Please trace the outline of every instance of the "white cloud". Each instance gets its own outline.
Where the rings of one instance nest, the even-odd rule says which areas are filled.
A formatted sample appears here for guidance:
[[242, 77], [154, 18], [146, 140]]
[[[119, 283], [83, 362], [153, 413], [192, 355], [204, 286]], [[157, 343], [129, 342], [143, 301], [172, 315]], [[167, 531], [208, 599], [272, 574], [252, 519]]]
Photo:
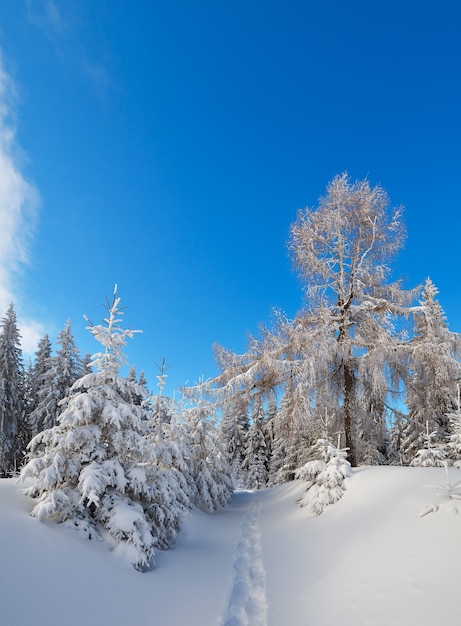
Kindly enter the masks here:
[[[16, 140], [15, 127], [15, 110], [16, 90], [13, 82], [5, 69], [0, 50], [0, 314], [4, 314], [10, 303], [14, 303], [16, 309], [20, 308], [20, 296], [15, 289], [17, 273], [29, 262], [30, 244], [33, 236], [38, 214], [39, 196], [37, 189], [25, 179], [18, 163], [21, 152]], [[41, 335], [39, 323], [32, 320], [21, 320], [18, 313], [20, 329], [23, 339], [23, 348], [33, 352], [37, 340]]]
[[36, 26], [50, 38], [54, 38], [56, 35], [60, 36], [65, 32], [67, 27], [57, 2], [53, 0], [26, 0], [27, 16], [30, 22]]
[[114, 86], [109, 71], [110, 55], [100, 40], [100, 51], [89, 54], [83, 43], [86, 39], [85, 30], [90, 22], [89, 17], [85, 17], [85, 9], [77, 3], [68, 3], [64, 6], [55, 0], [26, 0], [27, 17], [30, 23], [42, 33], [51, 43], [57, 56], [67, 71], [76, 71], [84, 76], [96, 95], [100, 100]]

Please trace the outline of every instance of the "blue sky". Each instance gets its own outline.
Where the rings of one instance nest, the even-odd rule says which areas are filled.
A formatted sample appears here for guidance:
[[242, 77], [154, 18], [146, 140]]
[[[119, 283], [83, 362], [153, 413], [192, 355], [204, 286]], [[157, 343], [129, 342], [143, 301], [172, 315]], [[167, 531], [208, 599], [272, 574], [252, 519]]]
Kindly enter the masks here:
[[281, 308], [291, 317], [301, 306], [301, 290], [285, 249], [289, 228], [301, 206], [314, 206], [333, 176], [347, 170], [353, 179], [365, 178], [386, 188], [394, 205], [404, 205], [409, 239], [393, 268], [409, 288], [430, 276], [440, 290], [439, 298], [452, 330], [461, 331], [459, 255], [461, 155], [461, 4], [456, 0], [367, 2], [252, 0], [217, 1], [155, 0], [3, 0], [0, 4], [0, 315], [13, 300], [21, 322], [25, 349], [32, 350], [36, 339], [47, 331], [53, 342], [68, 318], [82, 353], [99, 349], [85, 327], [84, 313], [97, 324], [102, 318], [104, 297], [118, 283], [127, 326], [144, 330], [126, 348], [130, 362], [145, 372], [151, 389], [162, 357], [171, 365], [168, 389], [214, 375], [213, 341], [239, 352], [245, 348], [247, 332], [256, 333], [259, 323], [269, 321], [273, 307]]

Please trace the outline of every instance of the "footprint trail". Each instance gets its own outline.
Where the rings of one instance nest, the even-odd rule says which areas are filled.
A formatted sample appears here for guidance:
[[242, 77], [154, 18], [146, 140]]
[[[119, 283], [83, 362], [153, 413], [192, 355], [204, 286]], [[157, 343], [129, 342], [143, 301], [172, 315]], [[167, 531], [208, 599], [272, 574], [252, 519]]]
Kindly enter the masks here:
[[241, 536], [234, 555], [233, 571], [234, 570], [233, 584], [227, 609], [222, 621], [222, 626], [267, 626], [267, 606], [265, 588], [265, 576], [260, 539], [259, 517], [260, 505], [255, 494], [250, 509], [243, 521], [241, 528]]

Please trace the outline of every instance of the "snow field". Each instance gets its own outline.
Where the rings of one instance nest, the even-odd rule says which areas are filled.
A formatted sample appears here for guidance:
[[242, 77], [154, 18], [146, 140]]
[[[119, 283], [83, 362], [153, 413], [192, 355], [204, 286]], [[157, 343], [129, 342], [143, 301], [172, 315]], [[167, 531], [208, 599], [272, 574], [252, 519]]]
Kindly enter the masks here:
[[[167, 626], [385, 626], [460, 626], [459, 582], [461, 578], [461, 516], [442, 506], [438, 512], [418, 517], [425, 506], [444, 502], [445, 470], [437, 468], [375, 467], [353, 469], [344, 497], [318, 517], [311, 517], [295, 504], [305, 488], [300, 481], [257, 492], [236, 492], [229, 506], [211, 515], [196, 510], [186, 521], [175, 548], [156, 552], [156, 567], [143, 575], [107, 548], [106, 543], [84, 540], [74, 531], [28, 517], [35, 501], [21, 494], [14, 480], [0, 480], [0, 551], [3, 577], [0, 587], [1, 626], [82, 626], [123, 626], [137, 622]], [[461, 479], [461, 470], [449, 470], [453, 483]], [[441, 489], [427, 489], [425, 485], [440, 485]]]

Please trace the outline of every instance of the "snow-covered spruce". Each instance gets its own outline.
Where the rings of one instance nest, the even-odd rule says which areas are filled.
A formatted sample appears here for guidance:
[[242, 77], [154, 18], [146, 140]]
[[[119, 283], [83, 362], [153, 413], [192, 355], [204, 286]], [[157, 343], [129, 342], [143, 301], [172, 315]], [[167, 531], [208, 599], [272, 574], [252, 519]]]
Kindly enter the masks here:
[[174, 532], [184, 507], [177, 499], [168, 475], [163, 475], [159, 468], [158, 450], [150, 444], [145, 436], [148, 422], [144, 418], [142, 407], [131, 402], [130, 398], [145, 396], [147, 392], [131, 379], [119, 377], [118, 371], [123, 362], [122, 348], [135, 331], [124, 330], [119, 326], [120, 318], [119, 300], [115, 289], [112, 303], [107, 302], [108, 315], [104, 325], [90, 325], [89, 330], [105, 349], [94, 355], [92, 365], [96, 371], [81, 378], [73, 385], [74, 393], [64, 401], [57, 425], [38, 434], [30, 443], [30, 459], [21, 473], [21, 480], [32, 479], [32, 484], [25, 489], [25, 493], [39, 500], [31, 514], [40, 519], [52, 519], [84, 531], [89, 538], [103, 538], [138, 570], [148, 568], [153, 561], [155, 545], [164, 543], [169, 534]]
[[31, 432], [31, 437], [42, 431], [53, 427], [56, 423], [61, 410], [60, 403], [69, 393], [73, 384], [85, 374], [85, 368], [71, 330], [70, 320], [68, 320], [64, 328], [57, 337], [57, 343], [61, 346], [55, 356], [51, 356], [51, 344], [46, 334], [39, 343], [39, 349], [36, 354], [36, 362], [29, 374], [29, 400], [27, 408], [28, 420]]
[[15, 474], [23, 459], [23, 453], [27, 440], [27, 426], [23, 418], [24, 413], [23, 382], [24, 377], [20, 339], [16, 314], [12, 303], [8, 309], [5, 316], [0, 323], [0, 457], [0, 478]]
[[299, 506], [306, 507], [313, 515], [320, 515], [328, 505], [335, 503], [341, 498], [345, 490], [344, 481], [350, 474], [350, 464], [347, 460], [346, 450], [337, 448], [329, 438], [318, 439], [313, 452], [321, 458], [308, 462], [296, 471], [296, 478], [307, 481], [307, 487], [305, 492], [298, 502]]
[[[460, 364], [461, 334], [449, 331], [444, 311], [436, 298], [438, 290], [429, 278], [425, 282], [419, 306], [414, 306], [414, 326], [412, 339], [407, 343], [406, 349], [408, 356], [408, 371], [405, 376], [406, 396], [405, 402], [408, 409], [408, 416], [402, 430], [400, 449], [403, 462], [429, 465], [434, 460], [439, 467], [443, 462], [443, 458], [433, 452], [443, 447], [450, 433], [450, 414], [454, 412], [456, 405], [456, 382], [461, 376]], [[427, 445], [427, 423], [431, 432], [430, 446]], [[412, 461], [418, 453], [421, 460]]]
[[437, 434], [436, 431], [430, 432], [429, 427], [429, 421], [426, 422], [426, 432], [423, 438], [424, 442], [424, 447], [418, 450], [409, 465], [417, 467], [444, 467], [446, 460], [446, 456], [445, 451], [434, 443]]
[[233, 483], [229, 459], [223, 445], [219, 439], [211, 405], [201, 397], [195, 406], [184, 411], [185, 426], [190, 446], [188, 462], [190, 475], [194, 486], [194, 504], [199, 508], [209, 512], [213, 512], [227, 504], [233, 492]]
[[258, 394], [255, 401], [253, 420], [247, 434], [245, 456], [243, 463], [243, 467], [246, 471], [246, 475], [243, 482], [244, 487], [251, 490], [264, 488], [267, 486], [268, 474], [268, 450], [263, 430], [264, 420], [265, 418], [262, 403], [262, 398]]
[[448, 462], [457, 468], [461, 468], [461, 389], [458, 382], [457, 389], [457, 404], [456, 411], [448, 413], [447, 416], [449, 420], [450, 428], [450, 436], [446, 447]]
[[249, 429], [249, 422], [247, 402], [244, 398], [237, 396], [224, 403], [222, 415], [222, 419], [219, 426], [218, 434], [221, 441], [228, 456], [231, 467], [234, 483], [238, 486], [243, 486], [246, 474], [243, 466], [245, 458], [247, 433]]

